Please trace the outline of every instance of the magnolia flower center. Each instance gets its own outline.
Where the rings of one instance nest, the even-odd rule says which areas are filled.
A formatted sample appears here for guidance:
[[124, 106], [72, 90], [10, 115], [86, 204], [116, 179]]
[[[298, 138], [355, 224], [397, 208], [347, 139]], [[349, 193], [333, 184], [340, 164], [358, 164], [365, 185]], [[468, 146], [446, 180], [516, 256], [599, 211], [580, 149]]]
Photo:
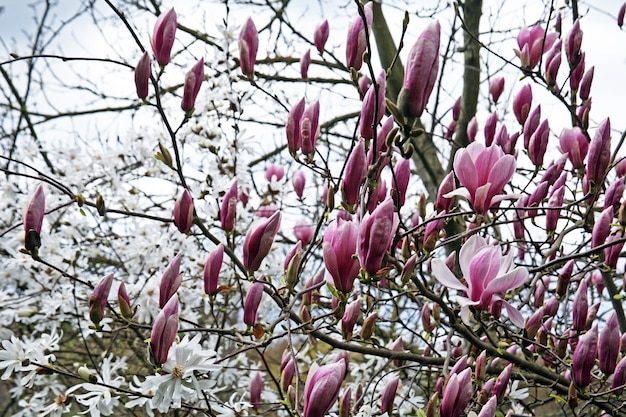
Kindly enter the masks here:
[[183, 377], [184, 373], [184, 368], [182, 365], [179, 365], [175, 366], [172, 372], [172, 375], [176, 378], [180, 379]]

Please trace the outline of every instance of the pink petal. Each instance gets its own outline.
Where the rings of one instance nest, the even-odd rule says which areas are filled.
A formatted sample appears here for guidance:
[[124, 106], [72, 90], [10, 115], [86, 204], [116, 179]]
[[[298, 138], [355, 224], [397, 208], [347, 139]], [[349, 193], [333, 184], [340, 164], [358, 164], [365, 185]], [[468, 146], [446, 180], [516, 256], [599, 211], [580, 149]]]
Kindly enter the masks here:
[[433, 259], [431, 265], [432, 273], [437, 280], [443, 285], [450, 289], [462, 290], [466, 292], [468, 291], [467, 287], [460, 282], [453, 274], [448, 268], [445, 264], [445, 262], [439, 259]]

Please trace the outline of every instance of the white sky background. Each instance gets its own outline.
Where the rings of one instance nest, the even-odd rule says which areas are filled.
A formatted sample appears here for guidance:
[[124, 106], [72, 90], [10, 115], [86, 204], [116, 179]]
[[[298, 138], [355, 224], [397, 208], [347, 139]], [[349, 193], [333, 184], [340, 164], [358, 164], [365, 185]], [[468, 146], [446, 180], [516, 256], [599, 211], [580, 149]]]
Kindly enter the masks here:
[[[626, 73], [626, 31], [619, 31], [615, 17], [622, 2], [617, 0], [598, 2], [580, 2], [579, 11], [584, 17], [581, 25], [584, 33], [583, 48], [587, 55], [587, 67], [596, 66], [592, 90], [593, 101], [591, 126], [610, 115], [614, 131], [621, 133], [626, 127], [626, 121], [621, 116], [626, 94], [626, 84], [623, 80]], [[115, 48], [103, 41], [103, 36], [87, 15], [71, 23], [71, 29], [64, 31], [59, 51], [66, 55], [123, 57], [133, 64], [140, 55], [135, 44], [130, 40], [127, 32], [114, 20], [102, 21], [104, 34]], [[355, 9], [352, 0], [323, 1], [292, 0], [288, 10], [288, 16], [304, 35], [312, 39], [313, 30], [322, 17], [329, 18], [331, 36], [328, 45], [332, 47], [336, 56], [343, 60], [346, 31]], [[502, 1], [485, 0], [483, 6], [484, 13], [481, 21], [482, 41], [489, 42], [487, 31], [491, 25], [498, 24], [493, 29], [517, 27], [534, 24], [539, 18], [545, 17], [546, 2], [529, 2], [507, 1], [501, 7]], [[33, 13], [27, 1], [0, 0], [0, 37], [3, 43], [0, 52], [13, 51], [27, 55], [25, 35], [34, 29]], [[179, 22], [190, 27], [197, 27], [212, 35], [221, 36], [217, 28], [225, 15], [225, 7], [218, 1], [199, 2], [178, 0], [164, 1], [163, 11], [174, 5], [179, 15]], [[119, 97], [127, 97], [130, 102], [135, 99], [132, 72], [112, 78], [105, 64], [82, 64], [80, 75], [106, 87], [107, 93]], [[556, 147], [556, 137], [569, 120], [562, 106], [539, 88], [533, 87], [535, 103], [542, 103], [542, 117], [549, 117], [553, 136], [550, 144]], [[419, 8], [444, 9], [437, 17], [441, 20], [444, 39], [454, 12], [442, 2], [429, 0], [420, 2]], [[417, 18], [412, 13], [402, 57], [404, 61], [410, 47], [429, 20]], [[406, 2], [400, 2], [398, 7], [384, 6], [388, 22], [397, 41]], [[76, 0], [63, 0], [60, 7], [55, 8], [56, 22], [67, 18], [82, 3]], [[149, 47], [149, 38], [154, 22], [129, 17], [139, 28], [144, 46]], [[454, 100], [461, 92], [460, 72], [458, 77], [449, 77], [445, 89], [449, 91], [449, 98], [442, 96], [443, 100]], [[519, 79], [519, 73], [509, 67], [505, 93], [513, 95], [526, 80], [519, 82], [511, 89], [513, 80]], [[230, 14], [229, 23], [234, 33], [246, 18], [238, 7], [232, 7], [238, 12]], [[514, 62], [514, 38], [499, 47], [499, 51]], [[186, 68], [179, 71], [168, 71], [164, 80], [172, 83], [181, 82]], [[72, 108], [72, 97], [65, 91], [60, 91], [59, 99], [65, 107]], [[478, 119], [482, 133], [482, 123], [488, 115], [485, 106], [479, 103]], [[95, 121], [89, 120], [77, 120], [94, 128], [109, 117], [115, 119], [113, 114]], [[257, 14], [253, 17], [260, 29], [269, 19], [269, 13], [265, 16]], [[103, 1], [95, 1], [100, 11], [110, 17], [110, 11]], [[567, 63], [564, 54], [559, 81], [565, 80]], [[570, 19], [563, 17], [563, 33], [567, 33], [571, 25]], [[492, 55], [488, 60], [495, 69], [503, 64]], [[261, 39], [259, 58], [264, 57], [267, 44]], [[322, 120], [330, 118], [333, 112], [327, 108], [322, 110]], [[272, 134], [275, 141], [280, 139], [281, 132]], [[483, 83], [482, 93], [487, 94], [487, 84]], [[58, 63], [61, 77], [65, 66]], [[563, 6], [563, 1], [556, 1], [556, 7]], [[313, 59], [318, 58], [316, 51], [312, 50]], [[299, 71], [298, 64], [289, 70]], [[210, 50], [205, 59], [210, 63]], [[517, 125], [509, 123], [509, 131]], [[456, 64], [456, 71], [461, 71], [461, 66]], [[14, 71], [21, 64], [13, 64]], [[309, 71], [316, 72], [314, 64]]]

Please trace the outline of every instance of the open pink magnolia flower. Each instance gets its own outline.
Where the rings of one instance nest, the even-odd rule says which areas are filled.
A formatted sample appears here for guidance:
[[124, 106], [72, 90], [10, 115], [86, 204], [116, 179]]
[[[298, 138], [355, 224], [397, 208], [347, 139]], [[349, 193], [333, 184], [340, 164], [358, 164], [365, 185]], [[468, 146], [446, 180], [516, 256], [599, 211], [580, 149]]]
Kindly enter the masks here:
[[497, 145], [487, 147], [479, 142], [473, 142], [465, 148], [458, 151], [455, 156], [453, 165], [455, 174], [463, 186], [445, 195], [446, 199], [457, 195], [468, 199], [476, 213], [483, 214], [492, 206], [505, 199], [515, 197], [510, 195], [500, 195], [507, 184], [514, 174], [516, 165], [514, 156], [507, 154]]
[[464, 323], [469, 324], [471, 315], [470, 306], [478, 310], [488, 310], [493, 303], [499, 302], [503, 304], [512, 322], [519, 327], [524, 327], [524, 319], [517, 309], [503, 299], [507, 292], [524, 284], [528, 278], [528, 270], [522, 267], [512, 268], [513, 252], [503, 255], [500, 246], [490, 245], [482, 236], [474, 235], [461, 247], [459, 254], [459, 263], [465, 284], [455, 277], [442, 259], [432, 259], [432, 271], [436, 279], [447, 288], [464, 291], [465, 295], [456, 297], [456, 301], [461, 305], [461, 317]]

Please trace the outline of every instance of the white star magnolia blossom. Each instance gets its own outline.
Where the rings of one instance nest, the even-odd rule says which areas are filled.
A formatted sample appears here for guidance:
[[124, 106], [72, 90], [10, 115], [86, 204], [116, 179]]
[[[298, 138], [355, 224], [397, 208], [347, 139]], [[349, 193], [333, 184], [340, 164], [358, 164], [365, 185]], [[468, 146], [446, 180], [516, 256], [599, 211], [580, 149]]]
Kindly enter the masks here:
[[193, 402], [204, 397], [202, 392], [215, 386], [215, 381], [211, 379], [198, 379], [196, 373], [212, 376], [208, 373], [222, 368], [215, 364], [215, 352], [211, 350], [204, 350], [200, 342], [202, 335], [198, 334], [191, 339], [187, 335], [178, 343], [173, 344], [168, 354], [168, 358], [162, 368], [163, 374], [147, 376], [145, 380], [140, 385], [138, 391], [144, 394], [153, 395], [152, 398], [140, 397], [130, 401], [126, 405], [127, 409], [137, 406], [144, 406], [166, 413], [170, 408], [174, 409], [181, 408], [182, 401]]
[[55, 361], [55, 356], [49, 352], [60, 349], [58, 343], [62, 336], [53, 332], [50, 334], [43, 334], [40, 338], [33, 341], [23, 341], [14, 336], [9, 340], [2, 340], [2, 346], [3, 350], [0, 350], [0, 370], [5, 369], [0, 379], [4, 380], [8, 379], [16, 373], [20, 374], [25, 373], [19, 380], [20, 385], [31, 388], [39, 365], [48, 365]]
[[85, 383], [74, 386], [67, 391], [68, 395], [80, 389], [85, 390], [86, 393], [74, 395], [76, 402], [88, 408], [83, 414], [89, 413], [91, 417], [109, 416], [119, 404], [119, 398], [108, 386], [120, 387], [125, 383], [125, 379], [121, 376], [114, 376], [119, 371], [124, 371], [126, 368], [125, 358], [114, 361], [111, 355], [103, 359], [97, 382], [109, 385], [107, 386], [92, 383]]

